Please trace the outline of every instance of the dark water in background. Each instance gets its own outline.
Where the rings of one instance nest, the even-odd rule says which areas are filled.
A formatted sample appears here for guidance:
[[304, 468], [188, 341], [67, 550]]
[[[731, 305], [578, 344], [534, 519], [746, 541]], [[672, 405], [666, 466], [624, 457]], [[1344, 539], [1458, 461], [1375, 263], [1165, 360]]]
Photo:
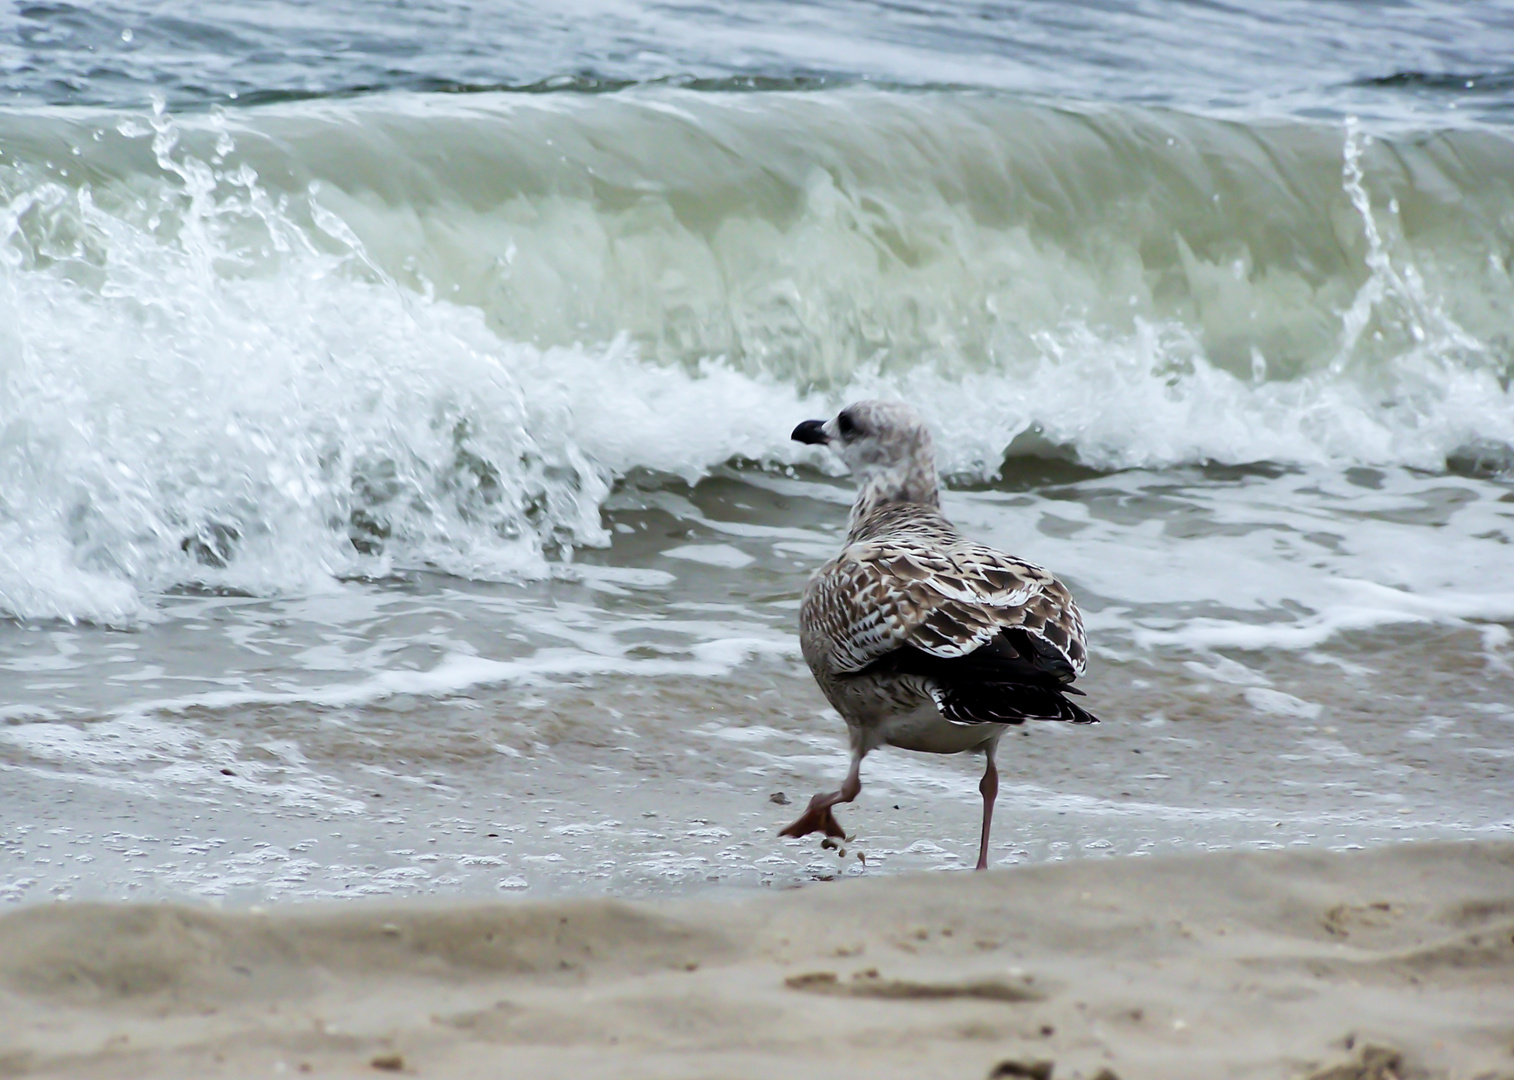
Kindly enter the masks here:
[[[841, 770], [843, 737], [799, 661], [791, 627], [805, 575], [837, 546], [849, 489], [785, 436], [795, 422], [867, 393], [909, 397], [937, 428], [955, 515], [973, 534], [1050, 566], [1075, 586], [1095, 640], [1089, 695], [1106, 724], [1092, 733], [1041, 728], [1005, 744], [998, 860], [1507, 832], [1514, 786], [1514, 393], [1513, 7], [1501, 4], [956, 4], [266, 5], [11, 5], [0, 11], [0, 818], [0, 896], [181, 895], [235, 898], [504, 890], [645, 893], [717, 883], [780, 883], [838, 872], [834, 855], [772, 837], [798, 802]], [[879, 754], [852, 822], [870, 870], [959, 865], [975, 844], [976, 762]]]
[[176, 110], [220, 104], [406, 90], [603, 88], [658, 81], [740, 89], [842, 85], [862, 81], [889, 86], [982, 88], [1063, 100], [1139, 103], [1195, 111], [1340, 119], [1349, 114], [1402, 123], [1506, 122], [1514, 85], [1514, 6], [1504, 3], [1290, 0], [1262, 5], [1173, 0], [1133, 3], [873, 3], [762, 1], [750, 3], [294, 3], [276, 0], [262, 3], [134, 4], [16, 3], [0, 15], [0, 65], [5, 89], [17, 104], [140, 106], [156, 91]]

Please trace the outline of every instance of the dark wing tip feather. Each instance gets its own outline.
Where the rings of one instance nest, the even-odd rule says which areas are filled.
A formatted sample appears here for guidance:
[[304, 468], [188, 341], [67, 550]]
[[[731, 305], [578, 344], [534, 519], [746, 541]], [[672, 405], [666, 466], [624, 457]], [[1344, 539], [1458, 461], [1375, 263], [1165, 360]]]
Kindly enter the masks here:
[[[911, 673], [943, 677], [949, 681], [975, 679], [981, 682], [1039, 687], [1064, 693], [1082, 694], [1070, 686], [1076, 675], [1074, 669], [1054, 646], [1021, 628], [1002, 630], [991, 640], [960, 656], [943, 657], [914, 646], [906, 646], [880, 659], [880, 663]], [[916, 631], [917, 645], [936, 646], [933, 628], [924, 624]]]
[[[1076, 671], [1056, 641], [1030, 632], [1021, 628], [1011, 628], [1002, 632], [1002, 636], [1010, 641], [1023, 660], [1032, 665], [1037, 671], [1050, 676], [1063, 684], [1071, 683], [1076, 677]], [[1060, 635], [1065, 646], [1067, 640], [1065, 632], [1054, 623], [1048, 623], [1043, 633], [1049, 636]]]
[[1003, 683], [938, 683], [932, 689], [932, 696], [941, 714], [952, 723], [969, 725], [982, 723], [1019, 724], [1027, 720], [1057, 721], [1078, 724], [1100, 723], [1095, 716], [1065, 698], [1059, 690], [1041, 686]]

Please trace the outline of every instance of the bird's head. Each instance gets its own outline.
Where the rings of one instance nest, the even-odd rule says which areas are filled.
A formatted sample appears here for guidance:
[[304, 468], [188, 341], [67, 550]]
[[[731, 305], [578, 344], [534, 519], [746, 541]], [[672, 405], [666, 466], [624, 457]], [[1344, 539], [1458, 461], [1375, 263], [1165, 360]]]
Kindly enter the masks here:
[[938, 505], [937, 479], [932, 438], [926, 426], [913, 409], [903, 403], [879, 400], [863, 400], [849, 405], [830, 420], [807, 420], [793, 429], [792, 438], [801, 443], [826, 446], [839, 456], [859, 483], [858, 509], [896, 502], [914, 502]]

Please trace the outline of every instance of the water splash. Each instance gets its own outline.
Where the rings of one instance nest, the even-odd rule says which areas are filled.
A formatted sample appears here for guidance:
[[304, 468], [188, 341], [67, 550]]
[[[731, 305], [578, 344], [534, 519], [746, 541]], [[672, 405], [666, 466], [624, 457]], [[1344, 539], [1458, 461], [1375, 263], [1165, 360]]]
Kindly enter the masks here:
[[[1229, 130], [1194, 122], [1183, 130], [1199, 149], [1126, 135], [1106, 162], [1079, 141], [1093, 123], [1111, 140], [1140, 116], [1101, 120], [1015, 106], [864, 93], [719, 102], [663, 91], [560, 102], [360, 105], [183, 120], [159, 106], [146, 115], [27, 120], [0, 170], [0, 609], [19, 617], [123, 622], [150, 616], [152, 593], [183, 585], [270, 595], [326, 588], [336, 578], [426, 567], [488, 580], [543, 575], [576, 547], [608, 542], [599, 511], [617, 477], [642, 469], [693, 479], [731, 458], [790, 464], [805, 454], [785, 439], [792, 422], [866, 393], [909, 397], [939, 430], [947, 470], [992, 477], [1009, 452], [1058, 452], [1107, 469], [1203, 461], [1372, 462], [1439, 468], [1464, 446], [1514, 446], [1506, 349], [1455, 309], [1470, 270], [1448, 261], [1445, 235], [1410, 235], [1358, 126], [1348, 125], [1318, 200], [1348, 210], [1361, 253], [1305, 290], [1301, 270], [1279, 270], [1248, 210], [1273, 189], [1202, 175], [1149, 211], [1170, 217], [1114, 230], [1107, 207], [1131, 198], [1117, 177], [1204, 160], [1203, 139], [1230, 140]], [[977, 173], [895, 137], [934, 125], [1014, 150], [1031, 135], [1064, 155], [1066, 215], [1038, 222], [1014, 217], [1039, 173]], [[1266, 342], [1292, 340], [1290, 297], [1307, 297], [1321, 351], [1294, 356]], [[1295, 186], [1312, 182], [1317, 131], [1281, 133], [1299, 162]], [[409, 173], [398, 191], [381, 185], [424, 150], [464, 164]], [[1243, 251], [1199, 238], [1218, 225], [1245, 239]], [[1486, 252], [1454, 249], [1451, 254], [1484, 273]], [[610, 155], [622, 170], [617, 187], [596, 179]], [[1487, 273], [1478, 288], [1495, 300], [1508, 279]], [[1173, 262], [1145, 253], [1166, 230]]]

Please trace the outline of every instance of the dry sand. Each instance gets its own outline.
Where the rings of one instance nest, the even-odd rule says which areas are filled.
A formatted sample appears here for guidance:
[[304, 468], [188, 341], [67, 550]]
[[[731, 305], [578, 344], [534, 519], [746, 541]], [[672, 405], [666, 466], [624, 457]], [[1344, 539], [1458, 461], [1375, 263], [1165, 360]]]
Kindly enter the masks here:
[[0, 918], [0, 1074], [135, 1078], [297, 1075], [468, 1077], [897, 1078], [1033, 1076], [1122, 1078], [1311, 1077], [1347, 1080], [1514, 1078], [1514, 841], [1404, 845], [1351, 854], [1302, 851], [1092, 861], [974, 874], [947, 873], [826, 883], [775, 895], [732, 895], [666, 904], [601, 901], [312, 906], [235, 913], [168, 905], [39, 904]]

